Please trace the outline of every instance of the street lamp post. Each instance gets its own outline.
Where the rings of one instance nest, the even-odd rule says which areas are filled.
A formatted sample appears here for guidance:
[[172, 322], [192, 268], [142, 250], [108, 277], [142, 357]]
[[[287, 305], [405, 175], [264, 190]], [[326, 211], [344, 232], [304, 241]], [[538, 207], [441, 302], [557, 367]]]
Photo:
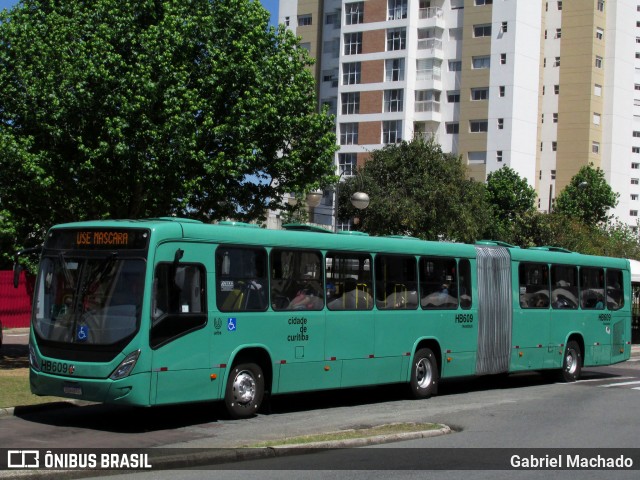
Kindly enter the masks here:
[[[368, 194], [361, 191], [357, 191], [351, 195], [350, 200], [351, 204], [358, 210], [363, 210], [367, 208], [370, 202], [370, 198]], [[340, 178], [339, 180], [334, 193], [335, 197], [334, 206], [334, 231], [337, 232], [338, 230], [338, 198], [339, 200], [338, 190], [340, 183]], [[360, 187], [362, 183], [362, 178], [360, 177], [360, 173], [356, 171], [356, 173], [360, 180]], [[341, 178], [344, 174], [344, 171], [340, 176]]]

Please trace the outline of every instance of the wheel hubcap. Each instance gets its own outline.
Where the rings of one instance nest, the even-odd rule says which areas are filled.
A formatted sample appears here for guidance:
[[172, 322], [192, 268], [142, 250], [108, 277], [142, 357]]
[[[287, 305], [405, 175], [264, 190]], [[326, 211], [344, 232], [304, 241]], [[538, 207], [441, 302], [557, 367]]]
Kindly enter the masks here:
[[566, 359], [566, 371], [571, 374], [574, 374], [577, 368], [577, 363], [575, 357], [575, 353], [572, 349], [567, 352]]
[[432, 380], [432, 374], [431, 365], [428, 360], [423, 358], [417, 363], [416, 368], [416, 376], [417, 384], [419, 388], [425, 388], [429, 386]]
[[246, 404], [251, 402], [255, 398], [256, 390], [256, 383], [252, 375], [248, 372], [242, 370], [235, 378], [233, 383], [234, 397], [239, 403]]

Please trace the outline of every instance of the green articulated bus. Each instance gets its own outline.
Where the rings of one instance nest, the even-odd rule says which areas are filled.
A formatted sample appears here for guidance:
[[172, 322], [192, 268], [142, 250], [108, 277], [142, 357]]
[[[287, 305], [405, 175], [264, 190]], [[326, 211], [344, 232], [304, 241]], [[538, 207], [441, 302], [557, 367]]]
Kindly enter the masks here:
[[311, 227], [293, 226], [286, 230], [268, 230], [237, 223], [206, 224], [181, 218], [84, 222], [52, 227], [41, 250], [40, 269], [35, 289], [30, 345], [30, 385], [33, 393], [117, 404], [148, 406], [222, 399], [232, 418], [251, 417], [260, 407], [265, 395], [381, 384], [404, 384], [415, 398], [426, 398], [437, 393], [439, 379], [538, 370], [554, 370], [566, 381], [578, 380], [583, 366], [607, 365], [629, 359], [631, 347], [631, 280], [628, 260], [587, 256], [552, 247], [522, 249], [487, 240], [474, 245], [426, 241], [405, 237], [374, 237], [356, 232], [338, 234]]

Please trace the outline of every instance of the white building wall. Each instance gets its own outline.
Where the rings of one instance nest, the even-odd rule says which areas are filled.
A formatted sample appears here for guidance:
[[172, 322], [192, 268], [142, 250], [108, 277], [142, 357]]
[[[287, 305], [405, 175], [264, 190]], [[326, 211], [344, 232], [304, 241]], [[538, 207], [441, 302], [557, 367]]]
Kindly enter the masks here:
[[[492, 15], [492, 23], [495, 30], [491, 45], [490, 91], [489, 102], [489, 125], [487, 139], [487, 173], [507, 165], [516, 171], [521, 177], [526, 178], [531, 186], [535, 186], [535, 175], [538, 111], [540, 49], [538, 48], [541, 31], [541, 3], [536, 1], [506, 2], [494, 3]], [[499, 117], [504, 120], [503, 130], [496, 128]], [[499, 86], [505, 86], [505, 97], [499, 97]], [[502, 151], [503, 161], [497, 162], [497, 151]], [[502, 31], [503, 22], [507, 22], [507, 32]], [[501, 63], [502, 54], [506, 54], [506, 64]]]
[[631, 178], [640, 178], [640, 169], [632, 169], [632, 163], [640, 163], [640, 153], [632, 153], [632, 146], [640, 146], [640, 138], [633, 138], [633, 130], [640, 131], [640, 90], [634, 90], [634, 84], [640, 84], [640, 59], [635, 59], [636, 52], [640, 52], [640, 43], [636, 43], [636, 37], [640, 37], [640, 28], [636, 27], [636, 22], [640, 20], [640, 12], [636, 11], [637, 2], [629, 0], [606, 1], [605, 54], [605, 83], [603, 91], [605, 111], [602, 116], [603, 134], [602, 157], [602, 168], [613, 190], [620, 194], [618, 206], [611, 212], [622, 221], [630, 225], [636, 225], [638, 217], [630, 215], [631, 210], [640, 211], [640, 201], [631, 199], [631, 193], [640, 194], [640, 186], [631, 184]]

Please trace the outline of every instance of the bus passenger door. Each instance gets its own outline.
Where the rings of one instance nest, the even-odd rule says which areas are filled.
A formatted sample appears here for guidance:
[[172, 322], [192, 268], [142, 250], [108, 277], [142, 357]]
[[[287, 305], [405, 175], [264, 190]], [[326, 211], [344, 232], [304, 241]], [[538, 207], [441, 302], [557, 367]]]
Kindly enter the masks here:
[[211, 384], [209, 368], [211, 336], [209, 332], [206, 289], [207, 281], [207, 272], [213, 271], [213, 250], [210, 245], [202, 245], [183, 243], [161, 244], [156, 251], [154, 263], [154, 278], [151, 310], [152, 315], [149, 339], [153, 354], [152, 369], [151, 404], [162, 404], [212, 399], [214, 393]]

